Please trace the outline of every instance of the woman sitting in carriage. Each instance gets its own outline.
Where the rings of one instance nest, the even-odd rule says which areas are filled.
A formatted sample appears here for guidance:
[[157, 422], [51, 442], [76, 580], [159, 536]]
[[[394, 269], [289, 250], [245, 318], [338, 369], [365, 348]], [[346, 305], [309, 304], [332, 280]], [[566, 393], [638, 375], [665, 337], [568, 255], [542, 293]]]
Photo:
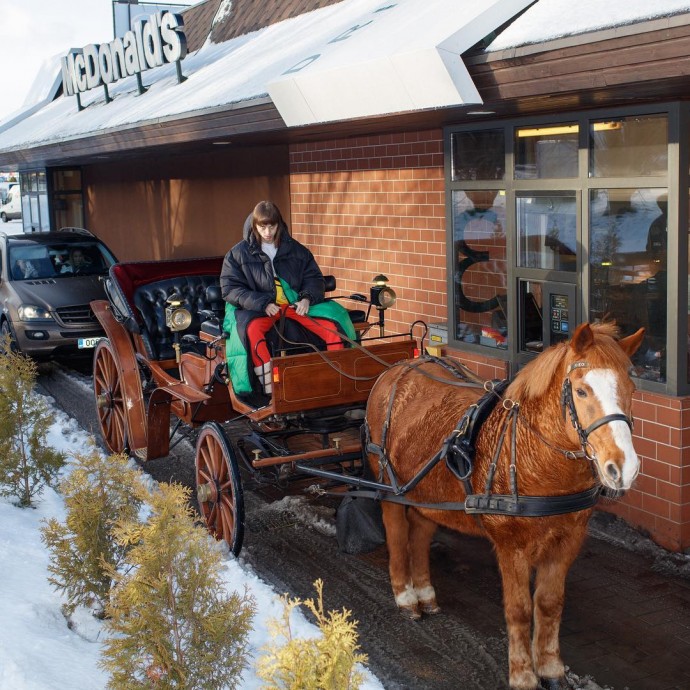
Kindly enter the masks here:
[[320, 349], [342, 349], [344, 345], [342, 334], [354, 341], [355, 333], [347, 311], [342, 305], [324, 299], [324, 277], [309, 249], [291, 237], [278, 207], [270, 201], [259, 202], [245, 223], [244, 239], [232, 248], [225, 257], [220, 278], [222, 296], [227, 303], [223, 330], [231, 334], [227, 344], [228, 365], [234, 390], [239, 395], [253, 392], [252, 377], [247, 360], [248, 351], [252, 360], [252, 369], [264, 393], [272, 394], [272, 375], [269, 344], [285, 349], [291, 343], [306, 342]]

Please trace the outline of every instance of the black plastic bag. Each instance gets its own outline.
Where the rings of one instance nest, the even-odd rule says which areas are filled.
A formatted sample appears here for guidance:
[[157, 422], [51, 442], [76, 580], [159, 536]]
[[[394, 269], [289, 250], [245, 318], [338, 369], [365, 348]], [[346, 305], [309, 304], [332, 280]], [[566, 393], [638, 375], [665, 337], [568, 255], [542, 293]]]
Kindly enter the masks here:
[[373, 499], [346, 495], [336, 512], [336, 531], [339, 548], [343, 553], [353, 554], [368, 553], [385, 543], [385, 529], [383, 524], [381, 507], [379, 502]]

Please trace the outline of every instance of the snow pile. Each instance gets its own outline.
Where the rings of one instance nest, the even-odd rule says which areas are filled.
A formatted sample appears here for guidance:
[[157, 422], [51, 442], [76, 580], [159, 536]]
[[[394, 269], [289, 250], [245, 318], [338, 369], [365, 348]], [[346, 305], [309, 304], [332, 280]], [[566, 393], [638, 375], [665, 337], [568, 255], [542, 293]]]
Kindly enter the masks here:
[[[34, 509], [20, 509], [5, 499], [0, 499], [0, 635], [0, 687], [16, 690], [97, 690], [106, 686], [107, 676], [98, 666], [102, 628], [100, 623], [84, 610], [75, 611], [70, 628], [60, 609], [65, 600], [47, 583], [49, 555], [40, 538], [41, 522], [52, 517], [64, 522], [65, 508], [61, 496], [52, 489], [46, 489]], [[283, 607], [277, 593], [256, 576], [246, 565], [228, 554], [225, 564], [224, 578], [229, 591], [243, 591], [245, 586], [256, 599], [257, 610], [249, 640], [253, 656], [257, 658], [268, 641], [267, 620], [282, 617]], [[76, 422], [54, 407], [55, 420], [47, 440], [51, 446], [69, 455], [78, 452], [88, 453], [93, 440]], [[300, 611], [296, 611], [291, 620], [292, 629], [298, 636], [311, 637], [318, 634], [318, 629], [306, 620]], [[242, 690], [254, 690], [262, 686], [251, 665], [243, 675]], [[383, 686], [369, 673], [362, 690], [380, 690]]]

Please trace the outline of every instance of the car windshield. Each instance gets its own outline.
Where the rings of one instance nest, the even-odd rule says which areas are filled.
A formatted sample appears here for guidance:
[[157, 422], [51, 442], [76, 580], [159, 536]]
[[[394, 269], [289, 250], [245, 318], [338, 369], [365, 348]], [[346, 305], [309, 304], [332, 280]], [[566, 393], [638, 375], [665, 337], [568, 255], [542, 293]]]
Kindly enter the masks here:
[[66, 278], [78, 275], [92, 275], [107, 274], [109, 267], [116, 261], [105, 246], [96, 240], [85, 240], [77, 242], [40, 243], [20, 240], [9, 247], [9, 262], [12, 279], [19, 280], [41, 279], [62, 277]]

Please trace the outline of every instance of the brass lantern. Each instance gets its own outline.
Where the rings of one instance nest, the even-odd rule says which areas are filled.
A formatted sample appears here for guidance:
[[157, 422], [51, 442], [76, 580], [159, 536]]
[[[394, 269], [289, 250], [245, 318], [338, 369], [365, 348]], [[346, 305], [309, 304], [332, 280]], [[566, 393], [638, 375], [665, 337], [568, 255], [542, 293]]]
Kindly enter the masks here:
[[192, 319], [192, 315], [186, 308], [182, 307], [183, 301], [178, 294], [172, 294], [166, 301], [168, 305], [165, 310], [166, 326], [173, 332], [177, 332], [185, 330], [191, 325]]
[[394, 305], [396, 301], [396, 294], [394, 290], [388, 286], [388, 279], [385, 275], [379, 274], [373, 278], [372, 285], [370, 289], [370, 304], [374, 306], [378, 311], [378, 324], [381, 338], [383, 337], [385, 324], [384, 317], [384, 311]]

